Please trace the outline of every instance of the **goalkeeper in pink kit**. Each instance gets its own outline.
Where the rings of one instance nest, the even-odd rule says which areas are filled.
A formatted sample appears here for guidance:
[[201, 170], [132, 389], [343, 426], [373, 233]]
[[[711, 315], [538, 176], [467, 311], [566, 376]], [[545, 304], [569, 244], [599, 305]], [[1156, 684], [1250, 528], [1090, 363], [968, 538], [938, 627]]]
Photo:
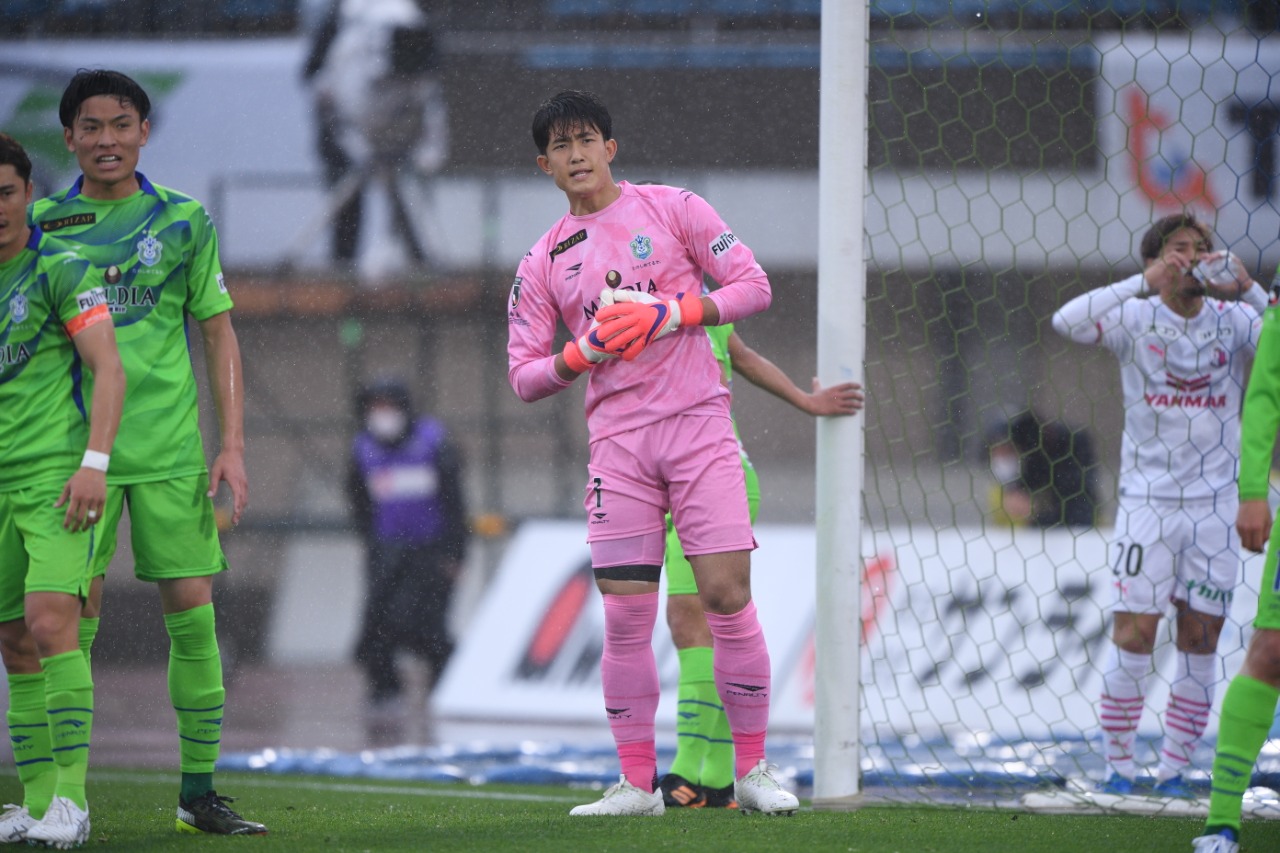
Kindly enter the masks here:
[[[509, 299], [509, 379], [518, 396], [530, 403], [567, 388], [580, 374], [589, 373], [585, 404], [591, 446], [584, 502], [594, 572], [605, 608], [605, 635], [601, 669], [605, 708], [617, 747], [623, 775], [597, 802], [573, 808], [572, 815], [662, 815], [665, 806], [657, 787], [654, 721], [660, 693], [651, 640], [659, 606], [658, 585], [665, 547], [665, 515], [669, 509], [685, 545], [713, 637], [715, 679], [735, 742], [735, 794], [743, 813], [794, 814], [799, 802], [776, 781], [763, 753], [771, 691], [770, 659], [750, 593], [750, 553], [755, 546], [726, 388], [706, 334], [695, 326], [734, 322], [769, 307], [770, 282], [752, 254], [702, 198], [679, 188], [614, 182], [610, 166], [617, 149], [607, 108], [591, 93], [566, 90], [539, 106], [532, 124], [539, 166], [567, 196], [570, 210], [525, 254]], [[554, 343], [558, 320], [575, 336], [562, 349]], [[723, 286], [701, 297], [704, 273]]]

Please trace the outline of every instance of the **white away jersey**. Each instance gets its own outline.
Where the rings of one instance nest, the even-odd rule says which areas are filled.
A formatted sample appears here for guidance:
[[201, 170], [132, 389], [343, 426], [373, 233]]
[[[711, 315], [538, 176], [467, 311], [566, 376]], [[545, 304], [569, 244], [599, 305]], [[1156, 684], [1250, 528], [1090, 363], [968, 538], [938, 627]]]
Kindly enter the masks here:
[[1185, 320], [1156, 297], [1128, 299], [1099, 318], [1100, 343], [1115, 353], [1120, 363], [1125, 417], [1120, 464], [1119, 494], [1124, 497], [1203, 500], [1220, 491], [1234, 492], [1240, 448], [1240, 412], [1248, 366], [1256, 351], [1261, 319], [1252, 307], [1242, 303], [1206, 300], [1198, 316]]

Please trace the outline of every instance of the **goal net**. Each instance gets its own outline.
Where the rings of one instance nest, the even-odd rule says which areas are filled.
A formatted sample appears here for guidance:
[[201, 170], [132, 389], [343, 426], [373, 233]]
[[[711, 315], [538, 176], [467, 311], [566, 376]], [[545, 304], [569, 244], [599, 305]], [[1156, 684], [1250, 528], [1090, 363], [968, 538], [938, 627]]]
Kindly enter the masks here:
[[[1268, 287], [1280, 256], [1280, 97], [1274, 77], [1280, 58], [1274, 20], [1242, 3], [1026, 2], [872, 2], [868, 98], [866, 446], [862, 674], [863, 790], [882, 796], [1002, 800], [1027, 795], [1040, 807], [1103, 808], [1127, 805], [1085, 794], [1104, 774], [1097, 706], [1109, 635], [1113, 572], [1129, 568], [1107, 540], [1115, 509], [1117, 459], [1124, 415], [1117, 363], [1106, 349], [1073, 345], [1054, 334], [1048, 318], [1068, 298], [1138, 272], [1138, 239], [1161, 216], [1188, 209], [1210, 225], [1217, 244], [1237, 254], [1257, 281]], [[1039, 414], [1038, 440], [1046, 455], [1078, 457], [1096, 494], [1096, 525], [1067, 528], [1020, 522], [1028, 507], [1002, 501], [999, 476], [1009, 476], [991, 454], [1028, 411]], [[1206, 795], [1220, 697], [1243, 659], [1262, 566], [1258, 557], [1246, 560], [1221, 644], [1217, 697], [1205, 741], [1186, 776]], [[1174, 664], [1169, 619], [1163, 620], [1139, 733], [1138, 766], [1153, 769]], [[1260, 760], [1256, 784], [1280, 788], [1280, 742], [1272, 741]], [[1133, 809], [1194, 810], [1202, 805], [1141, 802]], [[1261, 790], [1254, 809], [1280, 815]]]

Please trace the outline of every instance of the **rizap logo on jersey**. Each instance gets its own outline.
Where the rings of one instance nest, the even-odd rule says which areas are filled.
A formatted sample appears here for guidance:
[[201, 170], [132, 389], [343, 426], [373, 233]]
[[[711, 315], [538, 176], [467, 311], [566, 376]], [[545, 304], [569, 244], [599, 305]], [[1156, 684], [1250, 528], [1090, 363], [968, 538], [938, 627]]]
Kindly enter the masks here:
[[29, 304], [27, 299], [24, 294], [18, 292], [10, 301], [9, 305], [11, 321], [15, 324], [23, 322], [27, 318], [29, 311]]
[[739, 242], [735, 235], [730, 231], [725, 231], [709, 244], [709, 248], [714, 257], [718, 257], [726, 252]]
[[216, 283], [219, 291], [224, 294], [228, 293], [225, 283], [224, 275], [221, 272], [216, 274]]
[[159, 262], [163, 248], [163, 243], [148, 232], [136, 245], [139, 260], [143, 265], [148, 267], [153, 266]]
[[562, 254], [578, 244], [586, 240], [588, 236], [588, 232], [584, 228], [559, 243], [549, 252], [549, 259], [553, 261], [557, 255]]
[[109, 304], [105, 290], [99, 287], [77, 295], [77, 304], [81, 313], [92, 309], [100, 305], [104, 305]]
[[641, 260], [646, 260], [652, 255], [653, 249], [651, 239], [642, 234], [638, 234], [629, 244], [631, 252], [636, 259]]
[[39, 223], [41, 229], [46, 233], [50, 233], [68, 227], [86, 225], [91, 225], [96, 223], [96, 213], [80, 213], [57, 219], [45, 220]]

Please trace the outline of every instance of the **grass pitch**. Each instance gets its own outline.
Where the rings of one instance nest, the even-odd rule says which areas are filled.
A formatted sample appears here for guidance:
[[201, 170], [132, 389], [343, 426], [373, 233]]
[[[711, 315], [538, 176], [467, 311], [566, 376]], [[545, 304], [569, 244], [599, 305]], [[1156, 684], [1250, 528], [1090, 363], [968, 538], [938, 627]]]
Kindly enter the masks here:
[[[86, 849], [133, 851], [253, 850], [272, 851], [521, 851], [553, 853], [576, 851], [644, 852], [671, 850], [796, 853], [800, 851], [839, 851], [843, 853], [944, 853], [1122, 851], [1126, 853], [1190, 851], [1190, 839], [1200, 833], [1200, 820], [1127, 816], [1067, 816], [942, 807], [875, 806], [849, 813], [804, 810], [790, 819], [705, 810], [671, 810], [662, 818], [569, 818], [569, 807], [595, 799], [599, 792], [537, 786], [467, 786], [221, 773], [218, 777], [219, 791], [239, 798], [233, 807], [270, 828], [268, 836], [237, 838], [194, 837], [175, 833], [176, 781], [172, 774], [90, 769], [89, 790], [93, 832]], [[1246, 823], [1243, 852], [1280, 851], [1280, 821]], [[0, 796], [12, 803], [20, 788], [11, 773], [0, 778]]]

